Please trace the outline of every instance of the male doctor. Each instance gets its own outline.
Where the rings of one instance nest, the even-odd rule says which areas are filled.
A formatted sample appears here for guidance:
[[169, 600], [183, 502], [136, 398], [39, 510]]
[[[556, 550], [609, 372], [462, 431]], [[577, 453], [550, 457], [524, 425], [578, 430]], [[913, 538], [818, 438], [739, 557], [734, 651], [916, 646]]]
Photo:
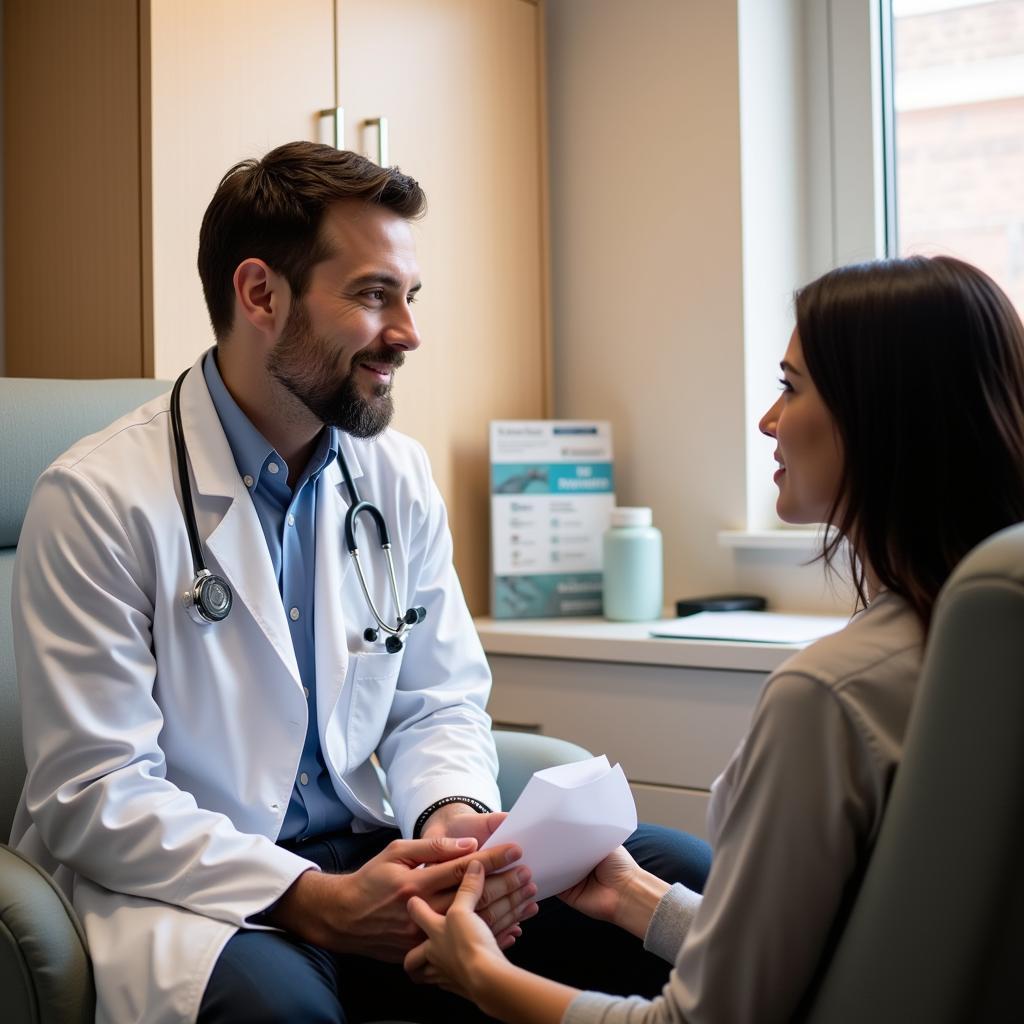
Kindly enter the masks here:
[[[394, 373], [420, 344], [410, 307], [421, 285], [409, 222], [423, 211], [424, 195], [414, 179], [329, 147], [295, 142], [228, 170], [207, 210], [200, 233], [199, 270], [217, 343], [183, 376], [179, 421], [187, 486], [179, 478], [171, 400], [164, 395], [72, 447], [39, 478], [20, 539], [14, 585], [15, 642], [28, 773], [11, 840], [54, 874], [70, 894], [87, 932], [95, 972], [99, 1022], [336, 1022], [414, 1012], [416, 1020], [472, 1020], [476, 1011], [437, 990], [413, 987], [397, 965], [419, 938], [404, 905], [416, 893], [443, 911], [471, 858], [482, 859], [489, 873], [483, 915], [506, 947], [522, 934], [518, 922], [537, 913], [528, 868], [498, 871], [521, 854], [515, 847], [475, 852], [499, 822], [495, 755], [486, 712], [489, 671], [453, 569], [446, 513], [421, 446], [388, 427]], [[426, 610], [393, 653], [366, 629], [374, 623], [345, 539], [345, 516], [356, 492], [379, 508], [389, 529], [400, 607], [395, 607], [375, 524], [364, 514], [356, 531], [368, 591], [390, 624], [412, 607]], [[193, 509], [200, 556], [231, 592], [230, 611], [207, 622], [183, 598], [197, 572], [185, 519]], [[606, 968], [589, 950], [595, 985]]]

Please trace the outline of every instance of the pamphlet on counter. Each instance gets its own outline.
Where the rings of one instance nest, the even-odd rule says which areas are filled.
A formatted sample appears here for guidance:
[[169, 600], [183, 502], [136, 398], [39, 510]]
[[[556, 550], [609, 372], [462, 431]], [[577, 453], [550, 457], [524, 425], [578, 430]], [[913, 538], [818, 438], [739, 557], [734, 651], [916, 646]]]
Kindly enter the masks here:
[[600, 614], [602, 609], [602, 540], [614, 501], [611, 427], [607, 422], [581, 421], [492, 421], [490, 435], [491, 474], [492, 614], [494, 618], [550, 617]]

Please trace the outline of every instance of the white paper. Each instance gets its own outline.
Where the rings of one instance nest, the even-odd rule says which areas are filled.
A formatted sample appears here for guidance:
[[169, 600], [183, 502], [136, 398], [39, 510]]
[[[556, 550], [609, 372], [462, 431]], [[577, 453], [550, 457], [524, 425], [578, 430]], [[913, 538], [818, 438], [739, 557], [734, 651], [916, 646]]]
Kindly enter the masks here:
[[768, 643], [806, 644], [838, 631], [848, 624], [850, 618], [843, 616], [795, 615], [781, 613], [736, 611], [732, 612], [700, 612], [683, 618], [660, 623], [650, 631], [654, 637], [700, 639]]
[[534, 774], [511, 809], [507, 818], [484, 844], [483, 848], [514, 842], [523, 848], [523, 861], [531, 870], [538, 889], [537, 900], [557, 894], [579, 881], [636, 829], [637, 821], [634, 799], [620, 765], [611, 766], [604, 755], [588, 760], [542, 770]]

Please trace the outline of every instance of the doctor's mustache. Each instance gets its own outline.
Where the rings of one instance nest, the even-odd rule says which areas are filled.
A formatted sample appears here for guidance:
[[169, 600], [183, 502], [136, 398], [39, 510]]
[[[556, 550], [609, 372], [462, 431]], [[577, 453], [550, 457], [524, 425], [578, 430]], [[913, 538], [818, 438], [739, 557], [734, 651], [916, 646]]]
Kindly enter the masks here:
[[365, 363], [371, 363], [399, 368], [404, 365], [405, 359], [404, 351], [387, 349], [378, 354], [364, 351], [353, 357], [351, 366], [356, 366]]

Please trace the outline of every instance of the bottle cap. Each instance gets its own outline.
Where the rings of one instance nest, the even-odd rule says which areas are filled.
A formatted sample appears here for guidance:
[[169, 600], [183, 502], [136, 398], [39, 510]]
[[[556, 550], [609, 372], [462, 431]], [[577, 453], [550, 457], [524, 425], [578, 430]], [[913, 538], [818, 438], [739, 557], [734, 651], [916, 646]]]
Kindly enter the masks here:
[[651, 507], [616, 507], [611, 510], [610, 523], [612, 527], [651, 527], [653, 519]]

